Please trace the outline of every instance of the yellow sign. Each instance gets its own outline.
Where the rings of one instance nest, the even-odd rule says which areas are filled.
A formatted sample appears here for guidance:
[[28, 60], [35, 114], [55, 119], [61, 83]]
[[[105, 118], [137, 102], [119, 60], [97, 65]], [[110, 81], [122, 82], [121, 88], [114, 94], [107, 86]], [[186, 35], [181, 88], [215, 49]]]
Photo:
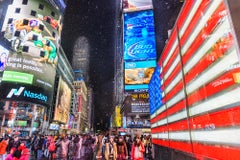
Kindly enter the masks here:
[[147, 93], [142, 93], [138, 94], [133, 94], [131, 95], [132, 99], [145, 99], [149, 98], [149, 94]]
[[115, 123], [116, 127], [121, 127], [122, 123], [122, 119], [120, 111], [121, 109], [118, 105], [115, 109]]

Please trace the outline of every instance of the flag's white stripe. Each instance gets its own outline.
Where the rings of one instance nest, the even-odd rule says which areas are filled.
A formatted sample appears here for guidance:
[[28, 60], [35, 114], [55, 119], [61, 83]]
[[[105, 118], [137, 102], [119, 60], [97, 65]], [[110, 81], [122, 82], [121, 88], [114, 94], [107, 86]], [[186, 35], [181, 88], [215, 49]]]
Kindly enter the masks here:
[[172, 99], [170, 99], [166, 104], [166, 105], [169, 109], [171, 107], [178, 102], [184, 98], [185, 98], [184, 90], [179, 91]]
[[191, 107], [190, 108], [189, 110], [190, 116], [194, 116], [205, 112], [209, 112], [213, 110], [220, 109], [222, 107], [233, 104], [234, 103], [239, 102], [240, 88], [235, 88], [237, 89], [234, 89], [218, 96], [207, 100], [195, 106]]
[[237, 54], [235, 49], [234, 49], [221, 60], [218, 62], [216, 62], [216, 64], [208, 70], [207, 70], [194, 80], [192, 83], [188, 84], [187, 85], [186, 89], [188, 94], [192, 93], [192, 92], [209, 82], [214, 78], [221, 73], [223, 73], [227, 71], [231, 65], [239, 61], [238, 60]]
[[[239, 145], [240, 145], [240, 129], [238, 128], [226, 128], [228, 129], [214, 130], [209, 130], [195, 131], [191, 131], [192, 140], [195, 142], [201, 142], [210, 143], [216, 144], [216, 143], [220, 144]], [[152, 134], [152, 137], [156, 139], [167, 139], [169, 136], [169, 140], [184, 141], [190, 141], [190, 132], [186, 131], [182, 132], [170, 132], [168, 136], [168, 133], [156, 133]]]
[[165, 90], [166, 94], [170, 92], [176, 85], [178, 83], [181, 81], [182, 81], [182, 72], [180, 69], [180, 71], [177, 75], [172, 81], [171, 83], [170, 81], [170, 83], [166, 88]]
[[173, 60], [172, 66], [171, 64], [167, 71], [164, 75], [164, 79], [166, 80], [170, 75], [176, 67], [177, 65], [180, 61], [180, 56], [179, 53], [174, 61]]
[[[163, 62], [163, 67], [165, 67], [168, 62], [174, 51], [177, 46], [178, 42], [177, 37], [174, 41], [170, 50], [169, 53], [166, 54], [168, 54], [166, 58]], [[166, 46], [167, 46], [167, 45], [166, 44]], [[164, 52], [163, 51], [163, 53], [164, 53]]]

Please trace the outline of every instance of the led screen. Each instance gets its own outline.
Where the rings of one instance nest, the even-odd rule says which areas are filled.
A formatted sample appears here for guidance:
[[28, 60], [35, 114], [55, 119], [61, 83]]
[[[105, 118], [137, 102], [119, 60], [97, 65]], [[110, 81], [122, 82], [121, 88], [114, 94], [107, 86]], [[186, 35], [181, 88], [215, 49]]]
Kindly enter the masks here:
[[152, 8], [152, 0], [123, 0], [123, 8], [125, 11], [132, 10], [140, 10]]
[[55, 105], [54, 119], [52, 120], [57, 121], [58, 121], [62, 123], [67, 123], [68, 119], [69, 112], [71, 99], [71, 90], [66, 82], [60, 77], [59, 82], [57, 95], [56, 106]]
[[2, 46], [0, 44], [0, 72], [3, 72], [5, 69], [7, 62], [8, 55], [9, 51]]
[[126, 61], [141, 60], [152, 59], [156, 59], [156, 48], [155, 39], [154, 24], [153, 11], [149, 10], [147, 11], [135, 12], [129, 13], [125, 13], [124, 16], [124, 60]]
[[27, 125], [27, 121], [23, 121], [17, 120], [19, 121], [15, 121], [15, 126], [24, 127], [28, 126]]
[[[20, 1], [15, 0], [8, 7], [1, 30], [3, 37], [11, 43], [11, 51], [9, 51], [8, 57], [3, 74], [0, 89], [8, 92], [0, 93], [0, 99], [10, 100], [12, 99], [22, 101], [30, 100], [31, 102], [46, 105], [52, 105], [52, 96], [54, 88], [54, 84], [58, 57], [57, 55], [61, 30], [61, 26], [60, 23], [61, 17], [57, 11], [47, 3], [39, 0], [29, 1], [24, 4]], [[12, 94], [14, 90], [20, 93], [15, 92]], [[14, 86], [9, 88], [12, 84]]]
[[49, 127], [49, 130], [59, 130], [59, 124], [57, 124], [51, 123]]
[[125, 71], [124, 69], [125, 75], [125, 90], [132, 91], [130, 90], [143, 89], [148, 89], [148, 85], [150, 81], [152, 75], [154, 71], [154, 67], [156, 66], [156, 62], [154, 61], [141, 61], [137, 62], [125, 62]]

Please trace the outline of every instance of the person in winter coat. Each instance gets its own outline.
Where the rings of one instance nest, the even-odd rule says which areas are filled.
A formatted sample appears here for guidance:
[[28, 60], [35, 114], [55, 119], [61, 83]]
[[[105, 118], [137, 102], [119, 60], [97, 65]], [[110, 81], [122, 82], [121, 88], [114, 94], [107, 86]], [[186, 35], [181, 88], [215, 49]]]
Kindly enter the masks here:
[[30, 156], [30, 150], [27, 148], [26, 148], [22, 150], [21, 156], [19, 160], [29, 160]]
[[93, 151], [92, 146], [93, 140], [91, 136], [89, 135], [84, 135], [82, 143], [81, 154], [81, 160], [92, 160], [93, 158]]
[[43, 155], [44, 143], [45, 139], [43, 135], [40, 135], [40, 138], [37, 143], [37, 159], [40, 160], [42, 159]]
[[126, 143], [123, 136], [120, 136], [117, 143], [117, 160], [124, 160], [128, 159], [128, 151]]
[[137, 136], [134, 141], [133, 146], [132, 144], [131, 159], [134, 160], [144, 160], [144, 156], [145, 148], [143, 143], [140, 138], [140, 137]]
[[56, 153], [56, 158], [59, 159], [63, 160], [67, 160], [68, 156], [67, 158], [68, 153], [68, 149], [70, 141], [68, 140], [67, 136], [63, 135], [62, 138], [57, 140], [56, 144], [57, 148]]
[[21, 143], [19, 147], [17, 148], [13, 154], [13, 158], [14, 160], [17, 159], [17, 160], [20, 159], [22, 150], [24, 150], [26, 147], [24, 143]]
[[0, 142], [0, 160], [5, 160], [6, 155], [7, 151], [7, 147], [9, 142], [9, 138], [7, 136], [6, 138], [3, 138], [5, 139]]
[[78, 158], [78, 157], [80, 150], [80, 145], [82, 145], [78, 142], [80, 142], [80, 139], [78, 135], [74, 138], [73, 143], [74, 141], [73, 154], [73, 160], [77, 160]]
[[13, 148], [17, 149], [20, 145], [21, 141], [19, 139], [18, 135], [14, 135], [13, 138], [10, 138], [9, 143], [7, 149], [7, 150], [9, 153], [12, 148]]
[[106, 141], [105, 155], [105, 159], [108, 160], [116, 160], [117, 156], [117, 147], [115, 142], [114, 141], [114, 137], [112, 136], [111, 135], [108, 141]]

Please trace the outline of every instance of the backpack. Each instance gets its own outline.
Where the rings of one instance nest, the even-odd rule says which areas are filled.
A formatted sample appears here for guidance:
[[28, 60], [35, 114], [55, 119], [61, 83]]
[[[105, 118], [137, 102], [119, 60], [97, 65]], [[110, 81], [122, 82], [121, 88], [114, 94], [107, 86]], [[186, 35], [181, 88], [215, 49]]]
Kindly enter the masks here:
[[49, 151], [51, 152], [55, 151], [55, 149], [56, 147], [54, 142], [51, 142], [48, 148]]

